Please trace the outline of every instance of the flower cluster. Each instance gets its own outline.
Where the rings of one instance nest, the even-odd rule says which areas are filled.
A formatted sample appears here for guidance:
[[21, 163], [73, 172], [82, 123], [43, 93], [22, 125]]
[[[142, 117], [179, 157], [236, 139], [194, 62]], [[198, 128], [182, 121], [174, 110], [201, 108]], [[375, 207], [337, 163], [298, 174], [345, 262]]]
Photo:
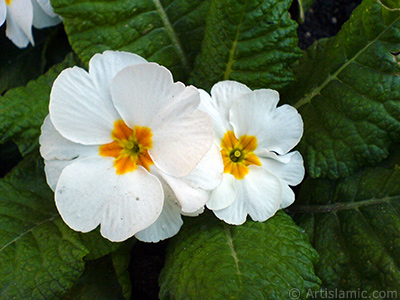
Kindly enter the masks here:
[[17, 47], [22, 48], [26, 47], [30, 43], [34, 46], [34, 42], [32, 32], [32, 26], [39, 29], [45, 28], [59, 24], [63, 20], [56, 14], [55, 14], [50, 4], [50, 0], [0, 0], [0, 26], [2, 26], [6, 20], [6, 35]]
[[274, 215], [277, 210], [291, 204], [295, 198], [290, 187], [299, 183], [304, 175], [302, 157], [297, 151], [288, 153], [300, 140], [303, 128], [301, 117], [293, 107], [286, 105], [276, 108], [279, 98], [278, 92], [267, 89], [252, 91], [243, 84], [231, 81], [218, 82], [211, 90], [211, 96], [205, 91], [173, 81], [171, 73], [164, 67], [149, 62], [137, 55], [123, 52], [107, 51], [92, 57], [88, 72], [78, 67], [63, 70], [54, 83], [50, 98], [49, 115], [43, 124], [40, 144], [48, 183], [55, 192], [55, 202], [63, 220], [74, 230], [88, 232], [100, 225], [102, 235], [112, 241], [122, 241], [134, 235], [142, 241], [155, 242], [176, 235], [182, 224], [181, 215], [195, 216], [203, 212], [205, 206], [214, 211], [217, 217], [231, 224], [243, 224], [248, 214], [253, 220], [264, 221]]

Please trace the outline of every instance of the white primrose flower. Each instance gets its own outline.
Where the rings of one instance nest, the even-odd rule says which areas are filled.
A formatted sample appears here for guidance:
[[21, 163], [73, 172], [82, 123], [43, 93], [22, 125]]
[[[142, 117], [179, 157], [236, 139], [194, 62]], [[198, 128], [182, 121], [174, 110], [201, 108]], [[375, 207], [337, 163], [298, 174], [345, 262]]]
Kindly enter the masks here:
[[55, 81], [50, 96], [49, 115], [44, 122], [40, 139], [41, 153], [44, 159], [47, 181], [55, 192], [55, 202], [61, 216], [67, 225], [76, 231], [89, 232], [101, 224], [100, 233], [111, 241], [122, 241], [134, 235], [143, 241], [154, 242], [170, 237], [178, 232], [182, 224], [181, 214], [196, 215], [202, 211], [210, 193], [222, 180], [223, 166], [218, 147], [213, 144], [214, 138], [212, 122], [207, 114], [199, 110], [200, 97], [197, 88], [173, 81], [172, 74], [165, 68], [131, 53], [107, 51], [102, 54], [97, 54], [89, 61], [89, 73], [77, 66], [64, 70]]
[[201, 89], [201, 102], [200, 109], [207, 111], [213, 120], [217, 144], [219, 145], [224, 164], [224, 173], [222, 183], [211, 194], [207, 207], [212, 210], [217, 217], [230, 224], [240, 225], [244, 223], [248, 214], [255, 221], [264, 221], [274, 215], [277, 210], [288, 206], [294, 202], [294, 194], [289, 185], [294, 186], [300, 183], [304, 176], [303, 159], [298, 151], [288, 152], [300, 141], [303, 131], [303, 122], [296, 109], [288, 105], [283, 105], [277, 108], [279, 97], [278, 92], [269, 89], [251, 90], [246, 86], [240, 83], [232, 81], [223, 81], [214, 85], [211, 91], [211, 96]]
[[41, 29], [59, 24], [63, 20], [56, 14], [55, 14], [50, 4], [50, 0], [0, 0], [0, 26], [2, 26], [7, 19], [6, 35], [18, 48], [24, 48], [30, 43], [34, 46], [34, 42], [32, 32], [32, 25], [36, 28]]

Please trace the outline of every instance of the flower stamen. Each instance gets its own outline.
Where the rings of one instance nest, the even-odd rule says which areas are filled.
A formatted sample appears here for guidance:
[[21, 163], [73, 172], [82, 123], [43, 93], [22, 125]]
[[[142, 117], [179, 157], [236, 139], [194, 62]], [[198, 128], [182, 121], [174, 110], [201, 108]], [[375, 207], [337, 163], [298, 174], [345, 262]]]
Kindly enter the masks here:
[[99, 147], [100, 156], [111, 157], [115, 157], [114, 166], [116, 169], [116, 173], [120, 175], [136, 170], [138, 165], [142, 166], [150, 172], [150, 167], [153, 163], [148, 151], [152, 146], [152, 134], [150, 129], [146, 127], [136, 126], [132, 129], [127, 126], [122, 120], [117, 120], [114, 124], [114, 128], [111, 135], [114, 141]]
[[253, 152], [257, 147], [257, 138], [253, 136], [242, 135], [238, 140], [232, 131], [225, 132], [225, 134], [221, 142], [221, 154], [223, 159], [224, 165], [224, 173], [229, 173], [233, 175], [236, 179], [242, 179], [248, 174], [249, 170], [248, 165], [254, 165], [261, 166], [261, 162], [258, 158]]

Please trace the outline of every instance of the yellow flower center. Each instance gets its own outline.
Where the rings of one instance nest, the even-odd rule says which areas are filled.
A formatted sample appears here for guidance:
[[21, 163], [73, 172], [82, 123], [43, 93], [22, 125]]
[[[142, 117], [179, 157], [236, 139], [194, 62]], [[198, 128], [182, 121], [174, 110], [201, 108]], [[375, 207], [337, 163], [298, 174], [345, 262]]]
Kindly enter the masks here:
[[227, 131], [221, 141], [221, 152], [224, 164], [224, 173], [229, 173], [233, 175], [236, 179], [242, 179], [248, 174], [249, 170], [248, 165], [254, 165], [261, 166], [261, 162], [258, 158], [253, 152], [257, 147], [257, 138], [253, 136], [242, 135], [238, 140], [232, 131]]
[[134, 129], [129, 128], [122, 120], [117, 120], [114, 124], [114, 128], [112, 132], [112, 136], [113, 142], [100, 146], [99, 151], [101, 156], [110, 157], [115, 157], [114, 164], [117, 174], [122, 175], [128, 172], [136, 170], [138, 165], [142, 166], [148, 170], [153, 163], [148, 151], [152, 146], [152, 134], [150, 128], [138, 126], [135, 126]]
[[7, 5], [11, 5], [12, 0], [5, 0], [5, 1]]

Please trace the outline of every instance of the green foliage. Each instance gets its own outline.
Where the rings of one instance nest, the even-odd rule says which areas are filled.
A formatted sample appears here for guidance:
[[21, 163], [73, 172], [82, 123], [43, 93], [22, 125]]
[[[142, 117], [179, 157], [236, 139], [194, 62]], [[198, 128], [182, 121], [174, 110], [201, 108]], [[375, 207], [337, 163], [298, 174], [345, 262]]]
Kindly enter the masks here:
[[300, 228], [296, 226], [289, 216], [281, 211], [264, 223], [248, 221], [242, 226], [230, 226], [216, 219], [211, 213], [186, 221], [178, 236], [174, 238], [168, 246], [165, 267], [160, 276], [160, 298], [173, 300], [184, 299], [244, 299], [248, 300], [277, 299], [288, 299], [289, 291], [293, 288], [297, 288], [304, 295], [307, 290], [318, 288], [319, 279], [314, 275], [313, 265], [316, 261], [318, 256], [307, 241], [307, 237]]
[[201, 54], [197, 59], [195, 68], [191, 75], [191, 83], [208, 91], [215, 82], [229, 79], [239, 81], [246, 84], [252, 88], [271, 88], [280, 89], [295, 79], [289, 66], [300, 56], [300, 50], [297, 46], [298, 42], [295, 22], [291, 20], [288, 11], [292, 0], [278, 1], [267, 1], [263, 0], [251, 1], [225, 0], [215, 0], [211, 2]]
[[303, 117], [305, 130], [299, 149], [305, 159], [307, 170], [312, 177], [328, 177], [333, 179], [349, 175], [364, 165], [377, 163], [388, 156], [388, 148], [392, 142], [399, 141], [400, 132], [400, 66], [396, 52], [400, 50], [400, 3], [394, 0], [396, 7], [390, 8], [375, 0], [365, 0], [354, 12], [350, 19], [342, 28], [338, 35], [330, 39], [318, 42], [307, 51], [295, 68], [297, 81], [283, 94], [283, 99], [297, 108]]
[[38, 147], [38, 138], [40, 134], [40, 128], [45, 117], [48, 113], [49, 98], [52, 84], [55, 79], [62, 70], [76, 64], [76, 61], [71, 54], [65, 61], [52, 67], [45, 75], [40, 76], [37, 80], [29, 82], [26, 87], [20, 87], [9, 90], [4, 96], [0, 97], [0, 120], [3, 120], [0, 124], [0, 144], [10, 140], [14, 141], [17, 144], [22, 155], [26, 155]]
[[372, 296], [375, 291], [384, 289], [388, 291], [400, 291], [400, 167], [400, 153], [397, 149], [395, 154], [391, 156], [389, 160], [374, 168], [365, 168], [347, 178], [337, 181], [325, 179], [311, 179], [304, 183], [301, 190], [300, 197], [292, 210], [298, 212], [295, 216], [296, 222], [306, 230], [313, 245], [320, 255], [320, 259], [316, 267], [317, 274], [322, 279], [324, 288], [332, 290], [335, 288], [352, 291], [361, 288], [366, 291]]
[[122, 288], [123, 296], [124, 294], [125, 299], [131, 299], [132, 285], [130, 279], [130, 274], [128, 271], [128, 266], [129, 268], [131, 250], [135, 240], [131, 239], [125, 242], [123, 246], [119, 248], [115, 251], [111, 253], [111, 257], [118, 281]]
[[77, 233], [68, 228], [61, 219], [54, 204], [53, 194], [45, 182], [42, 163], [37, 156], [30, 155], [26, 158], [8, 175], [0, 181], [0, 299], [50, 299], [57, 298], [72, 286], [82, 273], [84, 268], [83, 258], [88, 256], [95, 246], [97, 251], [91, 257], [103, 256], [117, 248], [116, 244], [105, 241], [96, 230], [89, 235]]
[[85, 264], [85, 270], [79, 279], [69, 291], [60, 300], [121, 300], [127, 299], [123, 295], [121, 286], [119, 285], [111, 257], [108, 255], [98, 259], [90, 261]]
[[[9, 163], [7, 170], [21, 159], [15, 144], [23, 156], [23, 161], [0, 182], [0, 299], [131, 299], [129, 265], [132, 240], [125, 243], [112, 243], [101, 237], [98, 230], [85, 234], [74, 232], [63, 223], [54, 204], [54, 196], [45, 182], [42, 163], [36, 155], [41, 124], [48, 113], [49, 94], [54, 80], [62, 70], [76, 64], [75, 54], [86, 66], [93, 55], [110, 49], [133, 52], [167, 67], [173, 72], [175, 78], [208, 90], [219, 80], [237, 80], [253, 88], [273, 88], [281, 90], [282, 101], [296, 106], [303, 117], [305, 128], [304, 138], [299, 145], [310, 177], [327, 177], [331, 179], [309, 179], [302, 185], [299, 199], [291, 209], [298, 224], [305, 229], [308, 236], [282, 211], [262, 224], [249, 221], [240, 226], [228, 226], [208, 212], [196, 218], [188, 218], [179, 234], [169, 242], [165, 266], [160, 277], [160, 299], [287, 299], [298, 294], [289, 294], [291, 289], [298, 289], [299, 300], [305, 298], [322, 283], [324, 289], [356, 290], [361, 288], [370, 293], [383, 288], [400, 292], [400, 152], [393, 147], [400, 139], [400, 2], [396, 0], [364, 0], [336, 37], [319, 41], [304, 53], [303, 57], [295, 64], [301, 53], [297, 45], [296, 25], [288, 11], [292, 0], [109, 0], [52, 0], [55, 11], [63, 17], [65, 29], [74, 52], [64, 61], [40, 76], [68, 48], [59, 44], [60, 30], [35, 38], [39, 47], [20, 50], [8, 49], [0, 59], [0, 72], [8, 75], [0, 77], [0, 92], [8, 91], [0, 99], [0, 152]], [[312, 0], [299, 0], [300, 9], [307, 7]]]
[[195, 56], [199, 50], [204, 28], [204, 17], [207, 11], [209, 1], [199, 0], [188, 1], [182, 0], [139, 0], [135, 1], [123, 0], [104, 1], [100, 0], [52, 0], [51, 2], [56, 12], [64, 18], [64, 23], [72, 48], [85, 65], [94, 54], [109, 50], [121, 50], [136, 53], [149, 60], [154, 61], [169, 68], [172, 72], [176, 80], [184, 80], [188, 74]]

